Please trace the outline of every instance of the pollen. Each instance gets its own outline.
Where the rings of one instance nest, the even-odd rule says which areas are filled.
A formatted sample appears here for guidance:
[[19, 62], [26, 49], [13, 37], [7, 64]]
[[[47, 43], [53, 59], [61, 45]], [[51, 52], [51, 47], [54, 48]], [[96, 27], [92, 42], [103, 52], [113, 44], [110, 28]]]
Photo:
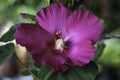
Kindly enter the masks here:
[[64, 43], [63, 39], [57, 39], [55, 43], [55, 49], [60, 50], [58, 51], [62, 52], [64, 48]]

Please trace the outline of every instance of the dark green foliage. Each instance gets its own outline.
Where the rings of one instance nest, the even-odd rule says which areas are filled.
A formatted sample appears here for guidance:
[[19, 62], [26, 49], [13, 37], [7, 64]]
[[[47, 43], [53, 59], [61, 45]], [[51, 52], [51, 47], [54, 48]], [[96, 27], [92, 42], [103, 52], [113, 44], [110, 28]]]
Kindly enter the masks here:
[[16, 30], [16, 27], [19, 25], [17, 24], [15, 25], [14, 25], [8, 30], [9, 31], [5, 33], [0, 39], [1, 42], [5, 42], [12, 41], [14, 38], [14, 34]]
[[[38, 68], [36, 68], [25, 70], [22, 72], [22, 75], [30, 75], [31, 71], [33, 73], [31, 74], [35, 76], [39, 79], [37, 80], [95, 80], [95, 78], [98, 72], [98, 68], [96, 64], [94, 62], [90, 62], [89, 64], [83, 67], [78, 67], [80, 66], [77, 67], [73, 66], [69, 66], [69, 70], [68, 70], [64, 72], [52, 72], [50, 68], [46, 65], [42, 66]], [[30, 74], [29, 72], [30, 70]]]
[[4, 62], [9, 60], [13, 55], [15, 51], [14, 48], [14, 44], [12, 43], [7, 44], [2, 46], [0, 46], [0, 64], [4, 63]]
[[70, 66], [70, 69], [68, 71], [61, 73], [63, 72], [52, 72], [49, 68], [48, 66], [42, 66], [38, 72], [38, 75], [37, 75], [39, 79], [40, 80], [95, 80], [96, 74], [97, 76], [98, 70], [97, 66], [94, 62], [90, 62], [87, 66], [81, 67], [76, 67]]
[[90, 5], [88, 5], [88, 9], [89, 7], [91, 11], [96, 15], [101, 17], [100, 10], [101, 6], [100, 8], [100, 1], [96, 0], [90, 0], [92, 1]]
[[[65, 3], [63, 4], [72, 10], [74, 10], [80, 8], [81, 5], [83, 4], [84, 0], [50, 0], [50, 3], [56, 2], [61, 3]], [[74, 7], [74, 5], [75, 5], [75, 6]]]

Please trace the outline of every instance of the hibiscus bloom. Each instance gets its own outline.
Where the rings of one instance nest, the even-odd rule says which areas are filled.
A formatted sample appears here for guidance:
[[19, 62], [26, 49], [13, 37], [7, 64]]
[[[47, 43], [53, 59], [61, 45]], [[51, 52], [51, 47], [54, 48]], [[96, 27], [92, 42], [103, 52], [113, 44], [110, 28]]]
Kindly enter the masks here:
[[102, 31], [102, 26], [100, 22], [97, 17], [87, 10], [78, 10], [72, 11], [67, 8], [61, 3], [54, 3], [52, 4], [46, 8], [41, 9], [37, 14], [36, 17], [38, 24], [34, 24], [26, 23], [20, 24], [17, 28], [15, 34], [16, 43], [21, 45], [22, 46], [26, 47], [27, 51], [29, 51], [36, 63], [40, 64], [41, 65], [47, 64], [48, 65], [51, 67], [52, 71], [66, 71], [69, 67], [68, 68], [69, 65], [76, 66], [84, 66], [90, 62], [94, 57], [95, 53], [96, 50], [94, 46], [97, 41], [99, 38]]

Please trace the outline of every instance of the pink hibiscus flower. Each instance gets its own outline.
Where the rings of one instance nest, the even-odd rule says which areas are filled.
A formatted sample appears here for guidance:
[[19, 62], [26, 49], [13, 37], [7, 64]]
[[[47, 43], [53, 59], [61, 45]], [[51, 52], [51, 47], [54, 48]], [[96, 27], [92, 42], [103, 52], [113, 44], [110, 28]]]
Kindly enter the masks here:
[[16, 43], [26, 47], [27, 51], [29, 51], [36, 63], [40, 64], [41, 65], [47, 64], [48, 65], [51, 67], [52, 71], [66, 71], [69, 67], [68, 68], [69, 65], [76, 66], [83, 66], [87, 64], [94, 58], [95, 52], [96, 50], [94, 46], [96, 42], [99, 38], [102, 31], [102, 26], [100, 22], [97, 17], [87, 10], [78, 10], [72, 11], [65, 7], [63, 4], [59, 3], [54, 3], [52, 4], [46, 8], [41, 9], [37, 14], [36, 17], [38, 24], [34, 24], [24, 23], [19, 25], [15, 33], [15, 35]]

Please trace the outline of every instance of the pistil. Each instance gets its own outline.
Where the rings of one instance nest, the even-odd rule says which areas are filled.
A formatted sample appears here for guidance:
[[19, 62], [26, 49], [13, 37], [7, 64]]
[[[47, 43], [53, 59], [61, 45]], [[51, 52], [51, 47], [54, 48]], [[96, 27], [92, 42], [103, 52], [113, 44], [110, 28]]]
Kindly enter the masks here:
[[56, 34], [55, 47], [55, 49], [61, 52], [63, 51], [65, 44], [64, 45], [64, 40], [62, 39], [62, 35], [60, 31], [57, 31]]

